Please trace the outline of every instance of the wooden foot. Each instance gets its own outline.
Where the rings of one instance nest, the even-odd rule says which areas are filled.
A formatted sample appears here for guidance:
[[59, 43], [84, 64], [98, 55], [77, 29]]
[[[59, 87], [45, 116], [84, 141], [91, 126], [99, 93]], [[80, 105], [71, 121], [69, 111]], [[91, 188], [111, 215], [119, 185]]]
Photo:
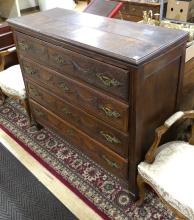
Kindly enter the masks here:
[[36, 122], [35, 125], [36, 126], [38, 130], [40, 130], [44, 127], [42, 125]]
[[137, 207], [138, 206], [141, 206], [143, 204], [145, 196], [145, 183], [142, 177], [138, 174], [137, 177], [137, 184], [139, 192], [139, 198], [136, 202]]

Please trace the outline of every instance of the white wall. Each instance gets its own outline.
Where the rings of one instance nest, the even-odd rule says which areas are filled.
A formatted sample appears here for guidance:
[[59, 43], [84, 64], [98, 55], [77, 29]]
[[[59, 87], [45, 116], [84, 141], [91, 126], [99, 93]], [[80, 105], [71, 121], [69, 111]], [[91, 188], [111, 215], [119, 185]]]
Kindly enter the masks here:
[[20, 11], [19, 6], [17, 1], [11, 0], [0, 0], [0, 16], [4, 18], [8, 18], [20, 16]]
[[38, 0], [19, 0], [19, 4], [20, 10], [32, 7], [38, 6]]

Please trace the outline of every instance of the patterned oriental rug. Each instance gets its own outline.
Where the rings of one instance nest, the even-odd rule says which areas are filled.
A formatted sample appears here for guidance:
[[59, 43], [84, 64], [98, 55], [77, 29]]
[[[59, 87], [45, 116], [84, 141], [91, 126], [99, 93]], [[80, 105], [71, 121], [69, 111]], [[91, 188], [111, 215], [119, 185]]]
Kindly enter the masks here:
[[44, 128], [38, 131], [35, 126], [29, 127], [26, 114], [23, 108], [14, 101], [7, 100], [5, 104], [0, 106], [0, 128], [6, 132], [10, 136], [18, 143], [29, 153], [44, 166], [72, 191], [77, 195], [89, 206], [104, 219], [125, 220], [171, 220], [175, 218], [170, 211], [166, 210], [158, 198], [152, 191], [148, 191], [144, 205], [140, 208], [136, 207], [130, 196], [128, 190], [124, 188], [117, 178], [112, 175], [91, 160], [76, 148], [47, 128]]

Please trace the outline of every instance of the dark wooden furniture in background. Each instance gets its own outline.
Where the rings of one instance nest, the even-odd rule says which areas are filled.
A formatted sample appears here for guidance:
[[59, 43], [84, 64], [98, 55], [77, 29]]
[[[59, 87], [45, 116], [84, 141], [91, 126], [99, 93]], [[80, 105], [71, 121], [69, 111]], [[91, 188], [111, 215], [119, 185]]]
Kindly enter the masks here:
[[160, 13], [160, 3], [153, 3], [143, 0], [118, 0], [123, 3], [123, 5], [120, 11], [120, 15], [117, 15], [116, 18], [120, 18], [121, 17], [125, 20], [127, 20], [137, 22], [142, 20], [143, 18], [143, 11], [147, 11], [152, 10], [153, 12], [153, 14], [158, 13]]
[[83, 12], [103, 16], [112, 18], [116, 16], [116, 15], [122, 7], [123, 3], [121, 2], [116, 1], [98, 0], [92, 0], [89, 5], [85, 8]]
[[[147, 11], [152, 10], [154, 14], [155, 13], [160, 13], [160, 3], [141, 3], [141, 1], [127, 0], [128, 1], [123, 0], [123, 5], [120, 11], [123, 19], [126, 20], [137, 22], [142, 20], [143, 18], [143, 11]], [[118, 16], [117, 16], [118, 18], [120, 17]]]
[[[13, 33], [10, 28], [6, 22], [0, 24], [0, 52], [1, 52], [13, 47], [15, 44], [14, 45]], [[12, 52], [14, 53], [10, 53], [7, 57], [6, 55], [5, 64], [5, 68], [9, 67], [10, 66], [14, 65], [18, 63], [17, 56], [16, 52]], [[0, 66], [2, 62], [2, 57], [0, 55]]]
[[43, 12], [9, 20], [10, 24], [14, 30], [19, 58], [34, 119], [38, 123], [49, 127], [55, 130], [67, 140], [72, 143], [91, 158], [125, 183], [129, 185], [129, 189], [133, 196], [137, 195], [136, 180], [137, 165], [143, 158], [154, 137], [154, 131], [162, 122], [179, 108], [180, 93], [183, 75], [185, 54], [185, 47], [187, 36], [186, 32], [161, 28], [119, 20], [96, 16], [91, 14], [79, 13], [62, 9], [55, 9]]

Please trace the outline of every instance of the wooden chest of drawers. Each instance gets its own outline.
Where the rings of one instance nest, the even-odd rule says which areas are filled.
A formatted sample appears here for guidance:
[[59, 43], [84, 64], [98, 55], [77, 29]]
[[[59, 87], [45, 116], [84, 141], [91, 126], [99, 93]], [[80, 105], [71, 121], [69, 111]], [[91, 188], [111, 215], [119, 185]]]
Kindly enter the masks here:
[[72, 143], [103, 167], [129, 185], [129, 189], [132, 195], [136, 196], [136, 173], [137, 165], [143, 158], [145, 153], [153, 139], [154, 129], [179, 108], [179, 99], [184, 65], [185, 47], [187, 36], [183, 31], [175, 31], [113, 19], [105, 18], [89, 14], [84, 14], [62, 9], [55, 9], [48, 11], [9, 20], [14, 31], [19, 58], [28, 95], [33, 117], [40, 124], [51, 127], [67, 140]]

